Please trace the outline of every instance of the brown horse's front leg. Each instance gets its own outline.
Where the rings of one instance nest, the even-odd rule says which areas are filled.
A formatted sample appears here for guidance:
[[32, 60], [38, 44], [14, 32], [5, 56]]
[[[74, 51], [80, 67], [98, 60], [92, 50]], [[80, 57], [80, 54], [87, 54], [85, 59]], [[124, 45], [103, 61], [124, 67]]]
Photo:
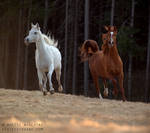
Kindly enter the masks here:
[[123, 101], [126, 101], [126, 99], [124, 90], [123, 85], [123, 76], [121, 76], [118, 78], [119, 82], [119, 86], [121, 90], [122, 98]]
[[103, 93], [105, 97], [108, 97], [108, 89], [106, 81], [106, 79], [102, 78], [104, 87], [104, 89]]
[[114, 87], [113, 94], [116, 98], [118, 94], [117, 83], [116, 79], [111, 79]]
[[92, 75], [93, 79], [97, 92], [99, 98], [102, 99], [103, 99], [100, 92], [100, 89], [98, 81], [98, 77], [94, 75]]

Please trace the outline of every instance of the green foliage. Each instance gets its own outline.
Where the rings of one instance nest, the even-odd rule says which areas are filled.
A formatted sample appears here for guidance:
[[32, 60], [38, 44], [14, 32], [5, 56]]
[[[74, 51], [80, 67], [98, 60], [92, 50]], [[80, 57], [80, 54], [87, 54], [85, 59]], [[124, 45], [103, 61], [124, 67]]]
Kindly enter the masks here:
[[119, 51], [121, 54], [122, 55], [126, 55], [130, 53], [133, 55], [131, 56], [139, 56], [144, 49], [136, 43], [136, 41], [135, 34], [139, 32], [139, 29], [132, 28], [128, 26], [123, 26], [119, 29], [118, 38], [118, 47]]

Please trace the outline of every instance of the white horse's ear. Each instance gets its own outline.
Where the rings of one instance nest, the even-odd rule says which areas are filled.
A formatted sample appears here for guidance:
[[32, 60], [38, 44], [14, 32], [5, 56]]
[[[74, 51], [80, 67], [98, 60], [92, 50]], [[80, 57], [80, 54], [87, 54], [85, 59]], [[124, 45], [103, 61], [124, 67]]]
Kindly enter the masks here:
[[35, 24], [31, 23], [31, 27], [35, 26], [33, 25]]
[[36, 23], [36, 26], [39, 31], [40, 29], [40, 27], [38, 23]]

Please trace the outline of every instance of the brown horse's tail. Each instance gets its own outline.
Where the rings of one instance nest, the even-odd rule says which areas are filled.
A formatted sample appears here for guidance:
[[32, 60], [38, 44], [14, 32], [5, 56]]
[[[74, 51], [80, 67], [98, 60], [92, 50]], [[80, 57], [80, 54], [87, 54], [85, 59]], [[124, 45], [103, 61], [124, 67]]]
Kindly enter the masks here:
[[95, 52], [99, 51], [99, 48], [97, 42], [93, 40], [88, 40], [84, 41], [84, 42], [81, 47], [80, 49], [80, 53], [81, 61], [85, 61], [89, 59], [89, 57], [93, 55]]

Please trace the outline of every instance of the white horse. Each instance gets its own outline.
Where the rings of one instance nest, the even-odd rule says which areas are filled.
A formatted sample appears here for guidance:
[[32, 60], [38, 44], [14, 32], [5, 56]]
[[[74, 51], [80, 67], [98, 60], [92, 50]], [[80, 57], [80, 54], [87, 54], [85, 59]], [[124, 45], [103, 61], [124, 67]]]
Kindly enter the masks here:
[[[32, 43], [36, 43], [35, 59], [37, 71], [39, 82], [39, 86], [42, 91], [43, 91], [43, 95], [46, 95], [47, 93], [46, 85], [47, 81], [47, 76], [49, 80], [50, 93], [53, 94], [54, 92], [53, 84], [52, 83], [51, 79], [53, 71], [55, 70], [56, 76], [57, 81], [59, 86], [58, 91], [62, 92], [63, 90], [60, 79], [61, 75], [61, 54], [57, 47], [57, 44], [58, 42], [55, 43], [54, 39], [51, 38], [41, 33], [39, 25], [38, 23], [35, 25], [31, 23], [31, 31], [30, 29], [29, 34], [26, 38], [25, 36], [25, 43], [27, 44]], [[47, 75], [46, 77], [46, 72], [48, 72]]]

